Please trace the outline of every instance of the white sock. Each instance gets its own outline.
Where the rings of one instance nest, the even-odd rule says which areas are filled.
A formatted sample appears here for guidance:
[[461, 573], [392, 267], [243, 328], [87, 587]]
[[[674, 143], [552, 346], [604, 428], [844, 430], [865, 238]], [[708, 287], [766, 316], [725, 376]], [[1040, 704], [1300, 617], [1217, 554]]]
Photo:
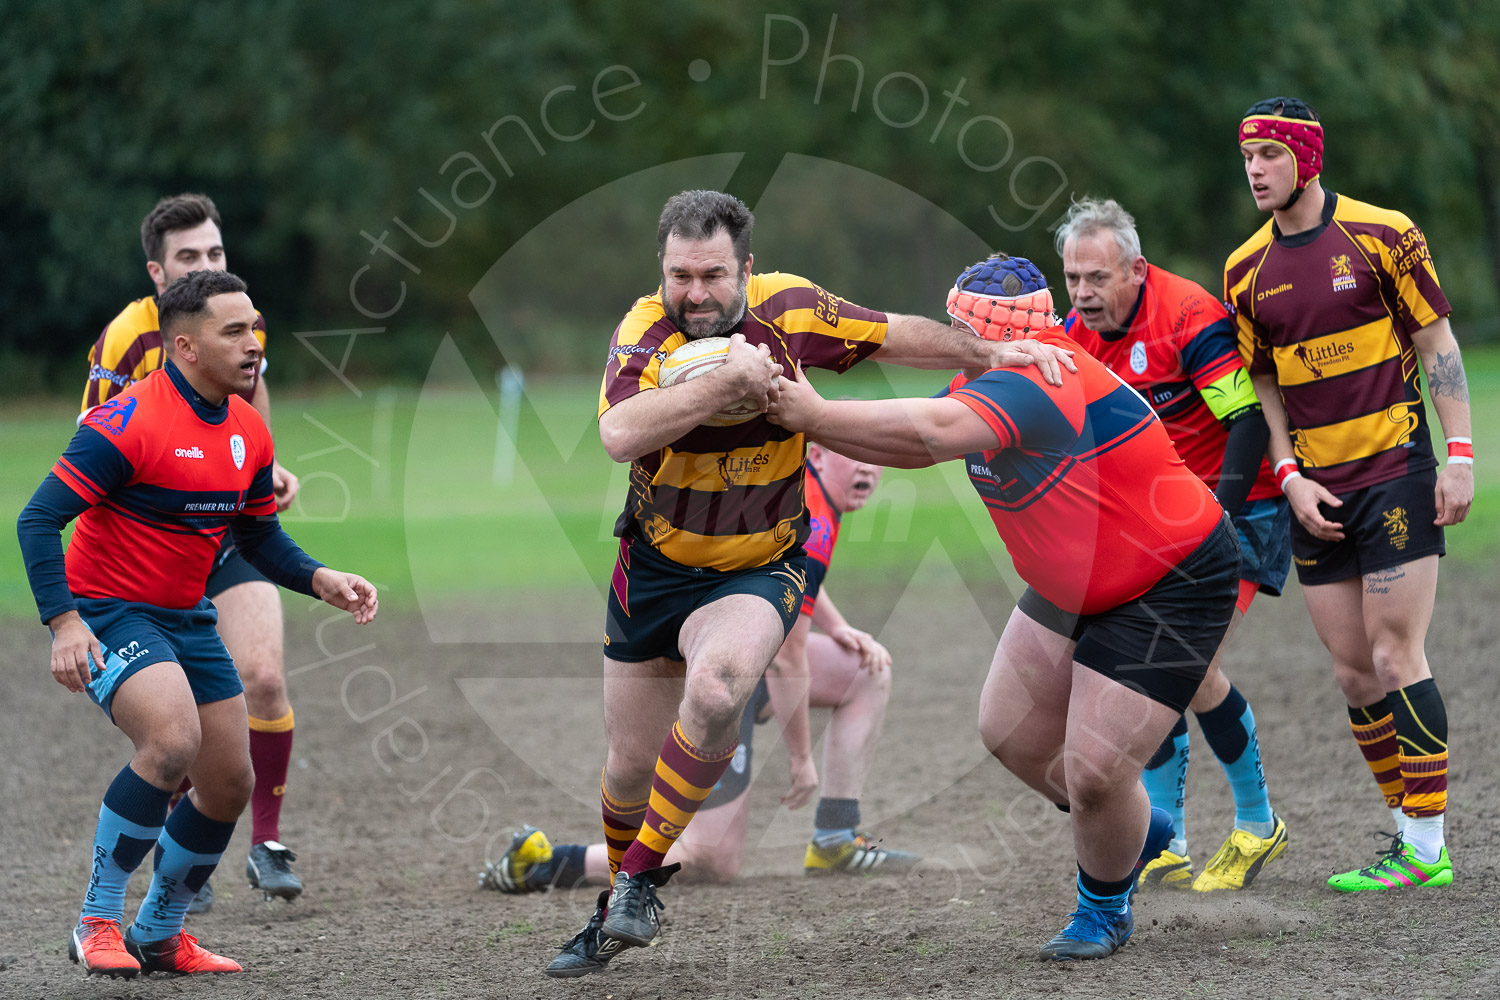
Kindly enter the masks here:
[[1408, 817], [1403, 835], [1404, 842], [1413, 848], [1418, 859], [1425, 864], [1431, 864], [1438, 860], [1445, 845], [1444, 832], [1444, 814], [1429, 817]]
[[1172, 853], [1182, 857], [1188, 856], [1187, 842], [1185, 838], [1175, 838], [1170, 841], [1166, 849]]
[[1275, 830], [1275, 820], [1262, 822], [1240, 821], [1236, 820], [1235, 828], [1263, 840], [1271, 837]]
[[1390, 811], [1398, 834], [1403, 833], [1407, 825], [1407, 818], [1400, 807], [1392, 807]]

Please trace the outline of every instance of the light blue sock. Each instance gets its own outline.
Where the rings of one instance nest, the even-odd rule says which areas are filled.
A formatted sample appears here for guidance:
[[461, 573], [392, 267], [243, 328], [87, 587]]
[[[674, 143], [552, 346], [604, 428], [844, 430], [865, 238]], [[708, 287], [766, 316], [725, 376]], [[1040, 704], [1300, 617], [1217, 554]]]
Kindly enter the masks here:
[[143, 942], [162, 941], [175, 935], [181, 930], [188, 905], [211, 875], [231, 839], [236, 823], [215, 821], [202, 815], [188, 798], [183, 798], [168, 818], [157, 843], [154, 877], [137, 913], [131, 934], [135, 940]]
[[171, 792], [156, 788], [139, 776], [127, 765], [116, 776], [103, 797], [92, 850], [92, 871], [80, 916], [121, 921], [126, 888], [130, 877], [156, 842], [165, 821]]
[[1178, 855], [1187, 855], [1185, 824], [1185, 784], [1189, 760], [1189, 738], [1185, 718], [1180, 716], [1176, 724], [1148, 763], [1142, 774], [1142, 781], [1147, 791], [1152, 806], [1165, 810], [1172, 816], [1174, 837], [1167, 849]]
[[1258, 837], [1269, 837], [1274, 831], [1274, 818], [1268, 796], [1253, 712], [1240, 692], [1233, 685], [1222, 704], [1207, 712], [1196, 716], [1205, 739], [1220, 762], [1229, 781], [1236, 808], [1236, 827]]

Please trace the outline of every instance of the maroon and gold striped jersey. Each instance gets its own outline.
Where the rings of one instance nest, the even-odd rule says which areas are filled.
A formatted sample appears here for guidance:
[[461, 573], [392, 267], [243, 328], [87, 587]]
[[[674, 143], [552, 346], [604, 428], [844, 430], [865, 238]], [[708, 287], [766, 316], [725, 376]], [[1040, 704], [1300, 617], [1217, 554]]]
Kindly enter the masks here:
[[1271, 220], [1227, 259], [1224, 295], [1236, 314], [1241, 352], [1252, 374], [1276, 374], [1281, 391], [1299, 469], [1331, 491], [1342, 494], [1436, 466], [1419, 385], [1420, 365], [1412, 334], [1450, 313], [1421, 231], [1405, 216], [1326, 191], [1321, 227], [1284, 238]]
[[[683, 565], [727, 571], [757, 567], [794, 553], [807, 537], [809, 524], [804, 498], [805, 439], [759, 417], [729, 427], [698, 426], [666, 447], [632, 461], [627, 503], [616, 524], [616, 535], [640, 538], [668, 558]], [[843, 372], [884, 343], [887, 322], [885, 314], [854, 305], [795, 275], [771, 273], [748, 278], [746, 316], [736, 330], [752, 345], [767, 344], [773, 359], [789, 372], [794, 364]], [[688, 339], [665, 314], [661, 289], [638, 300], [613, 334], [600, 393], [598, 415], [639, 392], [657, 389], [662, 360]]]
[[[165, 355], [155, 296], [148, 296], [132, 302], [121, 311], [100, 334], [89, 353], [89, 369], [80, 410], [84, 414], [165, 365]], [[254, 333], [263, 350], [267, 341], [264, 320], [258, 310]], [[255, 390], [253, 386], [241, 396], [249, 402]]]

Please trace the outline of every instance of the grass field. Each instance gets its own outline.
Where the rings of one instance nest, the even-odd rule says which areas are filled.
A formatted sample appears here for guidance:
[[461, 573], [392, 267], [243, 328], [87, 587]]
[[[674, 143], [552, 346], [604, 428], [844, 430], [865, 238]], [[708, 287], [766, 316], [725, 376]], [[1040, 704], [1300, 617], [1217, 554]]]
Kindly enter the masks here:
[[[302, 500], [283, 520], [306, 550], [330, 564], [360, 572], [383, 586], [383, 600], [400, 608], [421, 600], [522, 591], [538, 592], [601, 588], [616, 545], [611, 529], [625, 497], [626, 468], [606, 458], [594, 428], [598, 381], [592, 376], [528, 381], [518, 416], [515, 451], [508, 460], [498, 417], [498, 391], [477, 381], [460, 357], [440, 352], [425, 386], [362, 387], [363, 395], [276, 396], [274, 408], [279, 455], [302, 478]], [[846, 521], [838, 555], [842, 571], [874, 574], [909, 573], [935, 550], [966, 574], [1000, 571], [1009, 579], [1009, 562], [956, 462], [930, 470], [890, 470], [869, 509]], [[13, 520], [72, 433], [72, 401], [33, 400], [0, 408], [0, 511]], [[1459, 561], [1485, 560], [1500, 549], [1500, 467], [1487, 458], [1488, 429], [1500, 426], [1500, 348], [1473, 349], [1466, 353], [1478, 450], [1478, 495], [1471, 519], [1450, 533], [1450, 549]], [[928, 394], [944, 381], [942, 374], [866, 365], [848, 376], [820, 378], [824, 393], [870, 396]], [[32, 605], [13, 531], [0, 536], [0, 614], [29, 615]]]

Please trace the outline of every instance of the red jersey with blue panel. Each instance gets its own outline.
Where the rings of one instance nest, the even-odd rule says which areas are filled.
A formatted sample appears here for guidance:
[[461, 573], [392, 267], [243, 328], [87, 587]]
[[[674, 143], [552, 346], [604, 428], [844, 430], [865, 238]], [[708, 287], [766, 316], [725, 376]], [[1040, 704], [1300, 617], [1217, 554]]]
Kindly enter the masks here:
[[[1187, 467], [1217, 490], [1228, 436], [1225, 425], [1258, 404], [1239, 352], [1237, 329], [1222, 303], [1196, 283], [1150, 264], [1134, 310], [1120, 330], [1102, 333], [1088, 329], [1071, 310], [1063, 322], [1069, 336], [1151, 403]], [[1262, 459], [1257, 478], [1246, 497], [1250, 501], [1281, 496], [1268, 464]]]
[[841, 514], [829, 501], [821, 480], [813, 466], [808, 464], [805, 479], [805, 501], [810, 521], [810, 533], [804, 545], [807, 557], [806, 566], [806, 584], [800, 614], [812, 615], [836, 545], [840, 526]]
[[1056, 326], [1035, 336], [1035, 340], [1073, 350], [1078, 372], [1056, 387], [1046, 384], [1035, 367], [993, 369], [971, 381], [960, 375], [952, 380], [947, 393], [982, 417], [1000, 439], [998, 449], [964, 456], [972, 483], [984, 502], [1020, 576], [1043, 597], [1068, 613], [1097, 614], [1138, 598], [1199, 547], [1225, 515], [1204, 481], [1187, 469], [1149, 403]]

